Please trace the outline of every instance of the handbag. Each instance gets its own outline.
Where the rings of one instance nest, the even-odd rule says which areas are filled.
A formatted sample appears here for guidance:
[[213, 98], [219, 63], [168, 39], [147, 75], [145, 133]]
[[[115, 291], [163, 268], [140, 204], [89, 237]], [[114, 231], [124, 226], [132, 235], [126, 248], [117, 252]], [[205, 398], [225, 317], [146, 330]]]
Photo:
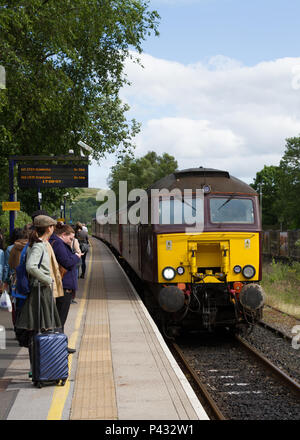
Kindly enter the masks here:
[[63, 266], [59, 264], [59, 266], [58, 264], [60, 274], [62, 279], [63, 279], [64, 275], [69, 271], [63, 267]]
[[12, 312], [12, 305], [10, 297], [6, 290], [4, 290], [0, 298], [0, 308], [6, 309], [10, 312]]
[[88, 252], [89, 248], [89, 244], [85, 242], [80, 242], [79, 245], [80, 243], [80, 248], [82, 253], [84, 254]]

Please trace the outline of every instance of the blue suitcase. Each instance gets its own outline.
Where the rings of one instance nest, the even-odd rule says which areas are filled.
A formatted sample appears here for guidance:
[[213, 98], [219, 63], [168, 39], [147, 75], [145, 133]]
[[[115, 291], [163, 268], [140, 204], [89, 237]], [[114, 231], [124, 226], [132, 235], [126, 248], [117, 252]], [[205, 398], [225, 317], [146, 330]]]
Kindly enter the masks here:
[[[41, 333], [40, 328], [38, 334], [35, 335], [32, 342], [32, 380], [35, 386], [40, 388], [44, 385], [54, 383], [64, 385], [68, 377], [68, 340], [65, 334], [57, 332], [47, 332]], [[40, 322], [40, 283], [39, 285], [38, 291], [39, 299], [38, 309], [39, 311], [38, 322]], [[53, 318], [53, 304], [54, 300], [52, 297], [52, 320]]]

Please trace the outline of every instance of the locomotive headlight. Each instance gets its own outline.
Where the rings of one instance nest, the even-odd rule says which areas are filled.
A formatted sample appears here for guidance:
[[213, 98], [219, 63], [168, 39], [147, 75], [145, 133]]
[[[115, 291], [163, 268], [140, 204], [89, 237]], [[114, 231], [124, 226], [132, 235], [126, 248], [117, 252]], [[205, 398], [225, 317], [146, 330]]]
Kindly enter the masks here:
[[183, 275], [185, 271], [184, 267], [183, 266], [179, 266], [178, 268], [177, 266], [177, 272], [179, 275]]
[[233, 270], [235, 274], [239, 274], [242, 270], [241, 266], [237, 265], [235, 266], [234, 266]]
[[165, 267], [162, 272], [163, 277], [167, 280], [169, 281], [173, 279], [174, 278], [176, 274], [175, 270], [171, 267]]
[[245, 265], [242, 271], [242, 272], [244, 276], [244, 277], [249, 279], [253, 277], [254, 277], [254, 276], [256, 272], [254, 267], [250, 265]]

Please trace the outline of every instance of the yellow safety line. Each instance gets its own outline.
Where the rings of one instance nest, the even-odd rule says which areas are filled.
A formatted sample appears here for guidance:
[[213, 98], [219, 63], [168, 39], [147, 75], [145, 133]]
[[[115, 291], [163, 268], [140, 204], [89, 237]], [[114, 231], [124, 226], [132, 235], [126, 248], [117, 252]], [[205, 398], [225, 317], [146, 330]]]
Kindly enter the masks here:
[[[63, 411], [65, 404], [67, 398], [69, 393], [70, 387], [70, 382], [68, 378], [64, 386], [56, 386], [54, 392], [51, 405], [48, 413], [47, 420], [61, 420]], [[69, 339], [69, 347], [75, 347], [79, 335], [79, 331], [84, 310], [86, 302], [87, 294], [91, 272], [93, 251], [91, 245], [90, 250], [91, 250], [87, 277], [84, 292], [81, 300], [74, 327], [74, 331]], [[72, 355], [68, 357], [69, 375], [70, 378], [72, 363]]]

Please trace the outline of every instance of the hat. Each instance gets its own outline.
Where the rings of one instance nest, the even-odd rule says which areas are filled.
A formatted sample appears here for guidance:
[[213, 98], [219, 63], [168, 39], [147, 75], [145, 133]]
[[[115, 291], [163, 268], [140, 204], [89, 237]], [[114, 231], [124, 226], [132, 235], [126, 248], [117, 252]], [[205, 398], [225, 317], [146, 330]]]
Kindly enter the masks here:
[[57, 223], [57, 221], [50, 217], [45, 215], [39, 215], [34, 218], [34, 226], [40, 227], [55, 226]]
[[38, 211], [34, 211], [31, 215], [32, 220], [34, 221], [34, 218], [40, 215], [49, 216], [48, 212], [44, 210], [36, 210]]

